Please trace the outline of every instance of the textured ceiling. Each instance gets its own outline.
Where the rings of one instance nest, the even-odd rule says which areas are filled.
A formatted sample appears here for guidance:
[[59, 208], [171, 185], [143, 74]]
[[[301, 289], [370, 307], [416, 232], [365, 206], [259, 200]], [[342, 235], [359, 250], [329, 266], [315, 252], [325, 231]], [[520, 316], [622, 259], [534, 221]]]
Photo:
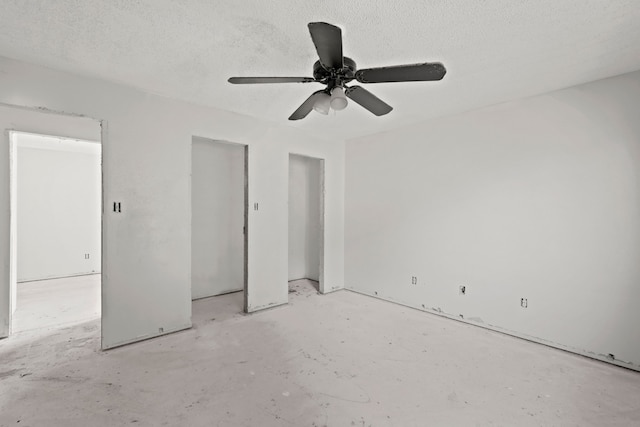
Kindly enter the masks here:
[[[0, 55], [42, 65], [128, 84], [154, 93], [229, 110], [286, 125], [295, 126], [323, 137], [346, 139], [379, 132], [435, 117], [519, 98], [640, 69], [640, 8], [637, 0], [420, 0], [416, 1], [358, 0], [341, 1], [259, 0], [1, 0], [0, 17]], [[324, 116], [312, 112], [305, 120], [290, 122], [287, 118], [313, 91], [320, 89], [320, 84], [232, 85], [226, 82], [229, 76], [310, 76], [316, 56], [307, 28], [307, 22], [325, 21], [342, 27], [345, 55], [354, 59], [360, 68], [433, 61], [443, 62], [449, 71], [441, 82], [369, 84], [365, 87], [395, 108], [389, 115], [377, 118], [353, 102], [343, 111]]]

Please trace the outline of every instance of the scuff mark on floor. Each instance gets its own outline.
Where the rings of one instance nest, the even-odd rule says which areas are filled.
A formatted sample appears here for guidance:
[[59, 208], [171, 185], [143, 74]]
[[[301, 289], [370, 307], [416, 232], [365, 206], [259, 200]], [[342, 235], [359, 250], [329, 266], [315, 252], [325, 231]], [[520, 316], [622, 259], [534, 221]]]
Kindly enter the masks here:
[[0, 380], [10, 377], [22, 370], [23, 369], [11, 369], [13, 370], [3, 371], [5, 372], [0, 372]]

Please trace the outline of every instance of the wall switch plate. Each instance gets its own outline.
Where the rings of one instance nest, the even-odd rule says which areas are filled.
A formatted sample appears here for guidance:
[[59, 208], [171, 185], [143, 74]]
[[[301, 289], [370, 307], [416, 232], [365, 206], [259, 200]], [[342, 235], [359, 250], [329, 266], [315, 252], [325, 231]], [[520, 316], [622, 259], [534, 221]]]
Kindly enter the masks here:
[[417, 283], [417, 276], [412, 276], [411, 279], [411, 283], [412, 285], [416, 285]]
[[528, 307], [528, 300], [525, 298], [521, 298], [521, 307], [526, 308]]

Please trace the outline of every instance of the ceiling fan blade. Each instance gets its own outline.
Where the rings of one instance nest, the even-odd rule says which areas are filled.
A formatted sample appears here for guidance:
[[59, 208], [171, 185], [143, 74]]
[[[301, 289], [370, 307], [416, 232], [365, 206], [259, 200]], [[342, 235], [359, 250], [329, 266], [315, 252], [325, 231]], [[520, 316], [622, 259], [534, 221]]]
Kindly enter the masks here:
[[345, 94], [346, 96], [354, 101], [377, 116], [381, 116], [390, 112], [393, 108], [365, 89], [359, 86], [352, 86], [346, 89]]
[[228, 83], [237, 84], [249, 84], [272, 83], [308, 83], [317, 81], [313, 78], [307, 77], [232, 77], [228, 79]]
[[320, 62], [323, 67], [328, 70], [333, 69], [339, 69], [343, 67], [343, 61], [342, 38], [341, 29], [333, 25], [322, 22], [314, 22], [308, 24], [309, 31], [319, 57]]
[[442, 63], [423, 63], [421, 64], [403, 65], [386, 67], [363, 69], [357, 71], [355, 76], [357, 80], [362, 83], [397, 82], [414, 81], [432, 81], [441, 80], [447, 72]]
[[315, 92], [308, 98], [302, 104], [289, 118], [289, 120], [298, 120], [303, 118], [307, 116], [311, 112], [313, 108], [315, 103], [322, 93], [326, 93], [325, 90], [320, 90]]

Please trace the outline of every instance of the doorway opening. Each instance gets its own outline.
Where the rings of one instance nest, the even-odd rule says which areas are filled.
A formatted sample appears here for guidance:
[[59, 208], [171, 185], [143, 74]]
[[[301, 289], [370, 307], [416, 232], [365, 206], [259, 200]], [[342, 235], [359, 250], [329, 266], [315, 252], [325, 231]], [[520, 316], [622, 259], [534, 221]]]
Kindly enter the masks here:
[[102, 167], [101, 142], [15, 131], [9, 131], [10, 159], [10, 266], [11, 333], [59, 328], [99, 320], [101, 316], [101, 275]]
[[317, 292], [324, 293], [324, 160], [296, 154], [289, 154], [289, 161], [288, 238], [288, 271], [289, 293], [300, 292], [313, 286]]
[[192, 140], [191, 163], [191, 281], [192, 299], [194, 303], [192, 320], [197, 324], [197, 318], [201, 315], [210, 317], [212, 310], [218, 316], [223, 315], [222, 311], [231, 315], [246, 310], [247, 302], [246, 288], [247, 280], [247, 218], [248, 188], [247, 164], [248, 146], [244, 145], [194, 136]]

